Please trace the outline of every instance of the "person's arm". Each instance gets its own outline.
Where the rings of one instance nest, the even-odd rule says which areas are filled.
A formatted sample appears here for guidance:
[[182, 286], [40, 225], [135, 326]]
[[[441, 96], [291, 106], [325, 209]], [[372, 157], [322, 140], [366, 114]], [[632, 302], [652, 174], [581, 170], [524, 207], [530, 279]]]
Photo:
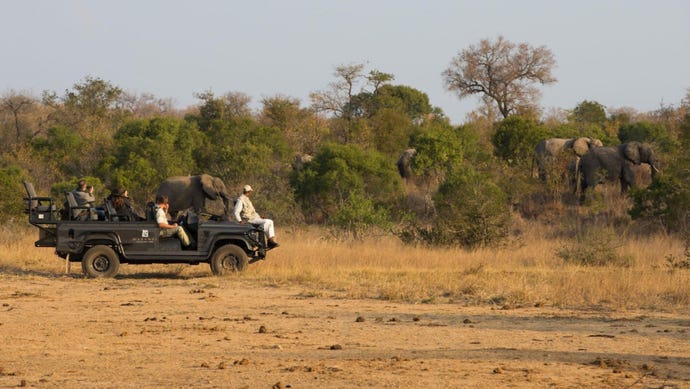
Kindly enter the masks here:
[[78, 206], [82, 207], [83, 206], [90, 206], [88, 195], [86, 192], [80, 191], [74, 190], [76, 191], [72, 191]]
[[240, 222], [242, 221], [241, 217], [241, 213], [243, 205], [242, 206], [242, 201], [238, 198], [235, 203], [234, 209], [233, 211], [236, 221]]
[[96, 200], [94, 195], [91, 193], [87, 193], [85, 197], [86, 197], [86, 202], [87, 204], [92, 206], [94, 205]]
[[170, 224], [167, 219], [165, 215], [165, 211], [161, 212], [161, 211], [160, 207], [156, 214], [156, 219], [158, 226], [162, 229], [168, 229], [177, 228], [177, 223]]

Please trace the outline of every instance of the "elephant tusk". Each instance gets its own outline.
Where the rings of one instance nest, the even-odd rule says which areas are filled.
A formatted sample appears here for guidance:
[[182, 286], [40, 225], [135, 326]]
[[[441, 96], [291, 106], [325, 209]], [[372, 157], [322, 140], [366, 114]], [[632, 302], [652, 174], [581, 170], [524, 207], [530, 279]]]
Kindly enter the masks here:
[[660, 170], [655, 166], [653, 165], [651, 166], [654, 172], [659, 173], [660, 173]]

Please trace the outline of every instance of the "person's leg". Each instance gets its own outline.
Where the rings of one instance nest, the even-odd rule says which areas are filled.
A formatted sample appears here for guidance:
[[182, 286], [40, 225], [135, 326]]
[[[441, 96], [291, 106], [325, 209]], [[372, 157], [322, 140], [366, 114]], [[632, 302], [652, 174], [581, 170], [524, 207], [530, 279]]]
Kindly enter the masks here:
[[176, 230], [176, 232], [183, 246], [185, 246], [185, 247], [190, 245], [190, 239], [187, 234], [183, 227], [179, 226], [178, 226]]
[[264, 219], [258, 218], [248, 221], [252, 224], [257, 224], [262, 225], [268, 239], [268, 248], [274, 248], [280, 245], [274, 240], [275, 234], [274, 224], [272, 219]]
[[264, 229], [266, 232], [269, 239], [273, 239], [275, 236], [274, 224], [272, 219], [263, 219], [264, 223]]
[[161, 229], [160, 232], [160, 237], [170, 237], [175, 235], [176, 234], [176, 230], [174, 229]]

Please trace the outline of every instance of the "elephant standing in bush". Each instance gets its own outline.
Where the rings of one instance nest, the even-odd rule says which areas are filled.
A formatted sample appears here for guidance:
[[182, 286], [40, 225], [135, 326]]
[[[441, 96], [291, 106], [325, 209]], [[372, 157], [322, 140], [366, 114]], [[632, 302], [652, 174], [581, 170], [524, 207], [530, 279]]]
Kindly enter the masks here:
[[597, 147], [602, 147], [603, 143], [598, 139], [587, 137], [580, 137], [578, 138], [554, 138], [542, 140], [535, 148], [535, 152], [538, 169], [538, 175], [543, 181], [548, 177], [547, 173], [549, 166], [555, 162], [558, 155], [565, 150], [572, 150], [575, 155], [573, 167], [576, 174], [579, 168], [580, 158], [584, 155], [591, 149]]
[[583, 156], [580, 162], [582, 181], [581, 180], [582, 189], [581, 200], [584, 200], [584, 193], [587, 188], [593, 188], [598, 184], [605, 180], [612, 181], [619, 180], [621, 185], [621, 192], [624, 193], [630, 188], [636, 186], [636, 179], [634, 170], [634, 166], [645, 162], [651, 166], [652, 179], [658, 171], [658, 163], [651, 147], [648, 145], [633, 141], [616, 146], [595, 148], [591, 150]]
[[408, 148], [403, 152], [396, 163], [397, 168], [401, 178], [406, 179], [411, 179], [413, 175], [411, 164], [412, 160], [416, 154], [416, 149], [412, 148]]
[[225, 185], [221, 179], [205, 174], [192, 176], [179, 176], [171, 177], [162, 182], [157, 191], [157, 195], [164, 195], [169, 197], [169, 214], [175, 218], [178, 211], [183, 211], [191, 207], [196, 213], [207, 209], [207, 200], [222, 201], [224, 213], [226, 217], [232, 214], [233, 204], [233, 198], [228, 192]]

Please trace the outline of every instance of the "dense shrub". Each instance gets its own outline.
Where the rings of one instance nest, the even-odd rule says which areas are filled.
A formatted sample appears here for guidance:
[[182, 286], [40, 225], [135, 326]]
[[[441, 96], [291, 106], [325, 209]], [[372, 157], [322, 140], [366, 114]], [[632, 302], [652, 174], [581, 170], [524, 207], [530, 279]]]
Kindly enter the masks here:
[[116, 147], [112, 155], [108, 156], [102, 160], [98, 173], [110, 186], [119, 186], [127, 188], [129, 192], [137, 198], [148, 198], [154, 193], [161, 181], [171, 176], [192, 174], [196, 169], [192, 154], [198, 142], [200, 134], [194, 125], [178, 119], [170, 118], [155, 118], [153, 119], [132, 120], [121, 127], [117, 132], [115, 136]]
[[660, 151], [667, 152], [674, 150], [678, 146], [678, 142], [666, 128], [662, 124], [645, 121], [635, 122], [621, 125], [619, 129], [618, 136], [619, 140], [623, 143], [633, 141], [653, 143], [659, 146]]
[[386, 208], [375, 205], [372, 199], [365, 197], [363, 193], [351, 192], [348, 197], [337, 209], [335, 213], [329, 220], [329, 225], [332, 229], [333, 235], [346, 238], [363, 239], [365, 235], [370, 234], [376, 230], [390, 231], [392, 224], [390, 214]]
[[687, 183], [682, 181], [676, 177], [669, 175], [664, 175], [654, 179], [650, 186], [644, 189], [632, 189], [630, 194], [633, 201], [633, 205], [629, 212], [633, 219], [639, 219], [657, 222], [663, 226], [665, 230], [669, 232], [678, 231], [687, 231], [690, 226], [690, 188]]
[[[356, 224], [362, 222], [364, 213], [380, 216], [369, 219], [368, 223], [377, 220], [381, 220], [382, 210], [391, 208], [398, 202], [402, 194], [401, 180], [395, 169], [394, 164], [376, 151], [366, 151], [354, 145], [325, 144], [310, 163], [294, 175], [293, 180], [296, 196], [309, 220], [335, 222], [342, 226], [347, 226], [350, 220]], [[342, 208], [351, 208], [356, 201], [356, 206], [365, 207], [352, 210]]]
[[4, 215], [19, 215], [25, 208], [25, 203], [23, 200], [27, 195], [22, 183], [23, 176], [21, 169], [13, 165], [2, 167], [0, 167], [0, 191], [3, 195], [4, 201], [0, 201], [0, 212]]
[[548, 133], [545, 128], [532, 120], [516, 116], [510, 116], [499, 123], [493, 136], [492, 139], [496, 156], [504, 160], [511, 166], [522, 166], [528, 168], [532, 162], [534, 153], [535, 146], [542, 140], [548, 137]]
[[662, 170], [662, 174], [657, 174], [652, 183], [646, 189], [635, 189], [631, 191], [631, 197], [633, 201], [633, 206], [629, 212], [633, 219], [638, 219], [657, 222], [670, 232], [687, 232], [690, 228], [690, 171], [688, 167], [690, 163], [690, 155], [685, 151], [690, 144], [690, 114], [686, 114], [680, 124], [679, 142], [682, 146], [670, 154], [667, 168]]
[[631, 266], [633, 261], [631, 257], [621, 255], [617, 250], [622, 245], [616, 238], [614, 233], [608, 229], [598, 228], [588, 228], [576, 235], [572, 242], [564, 244], [556, 250], [556, 255], [564, 260], [568, 264], [587, 266]]
[[434, 198], [438, 215], [434, 228], [435, 233], [441, 241], [451, 245], [459, 245], [465, 247], [472, 248], [496, 245], [508, 235], [510, 216], [505, 193], [491, 180], [489, 176], [478, 172], [470, 167], [465, 167], [462, 171], [452, 174], [440, 187]]

